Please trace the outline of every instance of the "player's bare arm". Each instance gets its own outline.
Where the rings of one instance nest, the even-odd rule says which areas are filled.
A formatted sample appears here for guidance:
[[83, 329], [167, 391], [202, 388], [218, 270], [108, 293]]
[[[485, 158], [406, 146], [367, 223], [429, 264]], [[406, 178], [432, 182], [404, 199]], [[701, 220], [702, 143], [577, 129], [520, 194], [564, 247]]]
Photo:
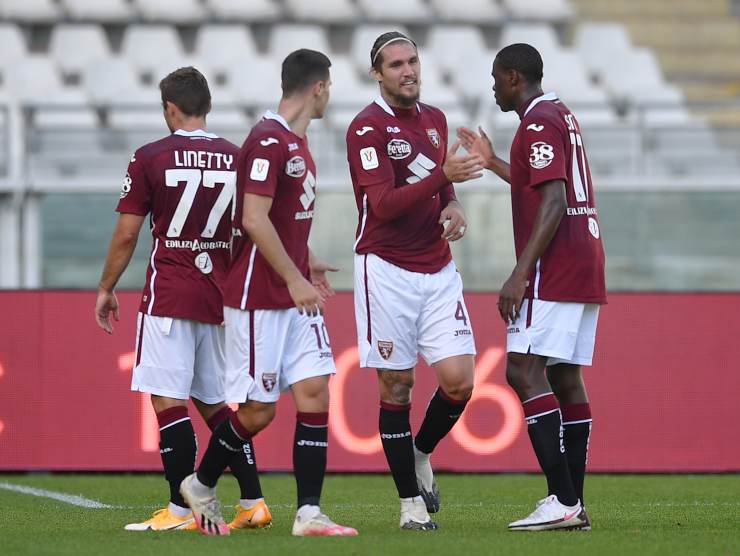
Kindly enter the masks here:
[[567, 208], [567, 201], [564, 180], [553, 180], [543, 183], [537, 187], [541, 195], [541, 201], [533, 227], [531, 236], [526, 246], [522, 252], [512, 273], [500, 290], [498, 307], [501, 316], [506, 324], [515, 322], [519, 314], [528, 279], [536, 262], [544, 253], [555, 235]]
[[339, 269], [317, 257], [310, 248], [309, 251], [309, 266], [311, 282], [314, 286], [325, 299], [334, 295], [335, 293], [326, 275], [327, 272], [337, 272]]
[[286, 251], [274, 226], [269, 217], [269, 212], [272, 205], [273, 199], [267, 196], [245, 193], [242, 224], [264, 258], [281, 277], [286, 282], [291, 298], [299, 312], [314, 316], [324, 311], [324, 300], [321, 294], [301, 273]]
[[467, 220], [462, 205], [456, 200], [452, 200], [448, 204], [441, 212], [439, 221], [444, 227], [442, 238], [452, 242], [461, 239], [465, 233], [467, 228]]
[[479, 155], [484, 162], [484, 167], [492, 171], [507, 183], [511, 183], [510, 172], [510, 165], [505, 161], [496, 155], [491, 142], [484, 130], [479, 126], [478, 133], [467, 128], [461, 127], [457, 129], [457, 136], [462, 145], [469, 153]]
[[99, 285], [95, 309], [95, 317], [97, 324], [106, 332], [112, 335], [113, 329], [111, 321], [111, 313], [115, 320], [119, 321], [119, 306], [114, 291], [115, 286], [128, 265], [136, 246], [140, 229], [145, 217], [141, 215], [122, 213], [119, 218], [112, 237], [103, 271]]

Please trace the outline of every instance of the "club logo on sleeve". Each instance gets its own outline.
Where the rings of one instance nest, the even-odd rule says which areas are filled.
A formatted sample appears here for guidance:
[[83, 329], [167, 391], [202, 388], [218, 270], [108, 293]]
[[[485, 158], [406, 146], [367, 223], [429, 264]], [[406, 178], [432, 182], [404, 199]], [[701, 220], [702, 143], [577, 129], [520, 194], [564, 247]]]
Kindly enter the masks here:
[[377, 343], [378, 352], [384, 360], [388, 360], [391, 358], [394, 348], [394, 344], [392, 341], [388, 341], [378, 340]]
[[370, 126], [363, 126], [363, 127], [355, 132], [357, 136], [362, 136], [368, 132], [373, 130], [374, 128]]
[[600, 231], [598, 223], [595, 218], [589, 217], [588, 220], [588, 226], [590, 234], [596, 239], [600, 239]]
[[378, 168], [379, 164], [377, 153], [374, 147], [367, 147], [360, 150], [360, 155], [362, 166], [364, 170], [369, 170], [373, 169]]
[[306, 170], [306, 164], [304, 158], [300, 156], [295, 156], [288, 160], [286, 164], [285, 170], [286, 174], [292, 177], [296, 178], [300, 178], [305, 174]]
[[552, 163], [554, 156], [553, 147], [545, 142], [540, 141], [530, 144], [531, 152], [529, 158], [529, 162], [531, 167], [538, 170], [546, 167]]
[[256, 181], [265, 181], [269, 170], [270, 163], [267, 159], [259, 158], [254, 158], [252, 166], [250, 173], [250, 179]]
[[197, 268], [204, 274], [210, 274], [213, 269], [213, 264], [208, 252], [201, 252], [196, 256], [194, 261]]
[[277, 373], [262, 373], [261, 377], [263, 388], [264, 386], [265, 391], [269, 393], [273, 391], [277, 383]]
[[528, 130], [532, 130], [536, 132], [541, 132], [544, 128], [544, 126], [533, 123], [528, 125], [526, 129]]
[[132, 180], [129, 173], [127, 172], [123, 180], [120, 195], [121, 200], [126, 197], [130, 191], [132, 186]]
[[426, 130], [427, 135], [430, 141], [435, 148], [439, 148], [441, 142], [440, 139], [440, 135], [436, 128], [431, 128]]
[[265, 147], [270, 146], [270, 145], [279, 143], [279, 142], [276, 138], [272, 137], [269, 137], [265, 139], [260, 141], [260, 144]]
[[405, 158], [411, 155], [412, 150], [411, 146], [408, 141], [401, 139], [392, 139], [387, 145], [387, 153], [389, 157], [395, 160], [400, 160]]
[[288, 148], [289, 152], [291, 152], [299, 149], [299, 147], [297, 143], [293, 142], [288, 144]]

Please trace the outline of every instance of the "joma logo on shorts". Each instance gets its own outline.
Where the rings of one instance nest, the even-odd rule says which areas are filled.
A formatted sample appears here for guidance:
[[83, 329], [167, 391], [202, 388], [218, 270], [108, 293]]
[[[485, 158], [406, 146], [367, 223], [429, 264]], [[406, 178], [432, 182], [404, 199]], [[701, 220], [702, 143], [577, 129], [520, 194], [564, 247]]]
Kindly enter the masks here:
[[466, 329], [460, 329], [455, 331], [454, 335], [455, 337], [465, 335], [470, 335], [472, 334], [470, 330]]

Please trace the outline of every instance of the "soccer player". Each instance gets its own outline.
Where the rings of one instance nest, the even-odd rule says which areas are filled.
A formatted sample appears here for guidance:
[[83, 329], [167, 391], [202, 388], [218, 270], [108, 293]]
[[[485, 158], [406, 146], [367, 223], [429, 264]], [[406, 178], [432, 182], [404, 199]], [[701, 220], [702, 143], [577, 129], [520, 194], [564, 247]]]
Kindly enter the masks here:
[[[400, 32], [389, 32], [378, 37], [371, 50], [371, 75], [379, 83], [380, 95], [357, 115], [346, 132], [347, 153], [359, 216], [355, 247], [355, 309], [361, 367], [377, 369], [380, 398], [379, 431], [384, 450], [401, 502], [401, 529], [430, 530], [438, 528], [428, 515], [439, 510], [439, 494], [429, 461], [431, 452], [458, 420], [473, 392], [475, 346], [473, 334], [463, 296], [462, 280], [452, 259], [448, 242], [463, 238], [466, 228], [465, 216], [451, 183], [479, 178], [483, 160], [477, 155], [457, 156], [458, 143], [447, 152], [447, 122], [441, 110], [419, 102], [421, 69], [416, 44]], [[434, 369], [439, 385], [428, 406], [425, 418], [413, 442], [409, 418], [414, 371], [419, 352]]]
[[336, 524], [321, 512], [319, 503], [327, 460], [329, 393], [328, 381], [335, 369], [330, 343], [322, 315], [325, 298], [333, 293], [324, 273], [336, 269], [315, 257], [308, 246], [316, 193], [316, 167], [308, 146], [307, 129], [312, 119], [322, 118], [329, 99], [331, 62], [323, 53], [301, 48], [287, 56], [282, 65], [282, 97], [276, 114], [269, 110], [243, 143], [237, 162], [237, 208], [234, 221], [233, 261], [225, 287], [225, 308], [227, 371], [227, 400], [239, 403], [239, 411], [215, 430], [197, 473], [187, 476], [180, 489], [192, 508], [201, 531], [210, 535], [228, 535], [215, 494], [216, 483], [233, 454], [242, 451], [242, 445], [272, 421], [281, 389], [291, 388], [297, 410], [297, 419], [293, 444], [293, 461], [297, 490], [297, 510], [291, 534], [298, 536], [355, 536], [357, 530]]
[[605, 259], [589, 167], [578, 121], [566, 106], [554, 93], [542, 94], [543, 61], [535, 48], [526, 44], [513, 44], [499, 51], [492, 66], [496, 102], [503, 111], [516, 110], [521, 120], [512, 144], [509, 164], [498, 157], [485, 133], [462, 128], [457, 133], [467, 151], [481, 155], [487, 167], [510, 184], [517, 264], [500, 291], [498, 310], [507, 327], [507, 380], [522, 402], [530, 438], [539, 463], [547, 479], [548, 494], [528, 517], [509, 524], [509, 530], [590, 529], [591, 524], [583, 505], [583, 488], [591, 423], [590, 406], [580, 366], [591, 365], [600, 304], [606, 303], [604, 268]]
[[[111, 315], [118, 321], [118, 302], [113, 289], [131, 259], [144, 218], [149, 213], [153, 245], [137, 323], [136, 358], [131, 390], [149, 393], [160, 428], [160, 452], [170, 491], [170, 504], [145, 522], [126, 525], [127, 531], [162, 530], [195, 528], [192, 512], [178, 490], [181, 480], [193, 471], [196, 455], [196, 441], [187, 406], [189, 397], [212, 430], [233, 413], [223, 402], [225, 373], [222, 289], [229, 263], [231, 209], [236, 180], [237, 146], [206, 131], [206, 117], [212, 105], [207, 79], [193, 67], [185, 67], [168, 74], [159, 84], [166, 123], [173, 134], [138, 149], [130, 161], [117, 208], [119, 213], [99, 287], [95, 310], [96, 321], [107, 333], [112, 333]], [[261, 491], [251, 443], [229, 460], [229, 466], [240, 484], [241, 498], [231, 528], [267, 527], [272, 520]]]

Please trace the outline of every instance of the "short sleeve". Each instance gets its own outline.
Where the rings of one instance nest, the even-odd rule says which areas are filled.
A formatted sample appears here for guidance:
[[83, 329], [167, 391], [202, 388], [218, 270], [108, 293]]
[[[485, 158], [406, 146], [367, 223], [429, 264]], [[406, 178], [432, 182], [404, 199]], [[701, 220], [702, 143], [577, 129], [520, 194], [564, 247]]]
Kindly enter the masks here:
[[286, 146], [277, 138], [270, 136], [265, 136], [264, 138], [256, 140], [253, 148], [245, 155], [242, 166], [238, 170], [238, 180], [243, 189], [244, 193], [248, 193], [272, 197], [274, 198], [276, 194], [279, 178], [284, 166]]
[[377, 125], [366, 120], [361, 122], [354, 121], [350, 126], [347, 133], [347, 156], [350, 167], [359, 187], [366, 187], [385, 182], [395, 183], [393, 166], [387, 154], [384, 135]]
[[524, 130], [523, 147], [527, 151], [522, 155], [527, 157], [529, 175], [528, 186], [533, 187], [549, 181], [561, 179], [567, 181], [567, 153], [562, 131], [554, 122], [542, 120], [529, 122]]
[[130, 213], [144, 216], [150, 213], [152, 197], [152, 188], [146, 173], [146, 163], [140, 148], [134, 154], [131, 159], [121, 187], [120, 198], [117, 206], [116, 211], [120, 213]]

